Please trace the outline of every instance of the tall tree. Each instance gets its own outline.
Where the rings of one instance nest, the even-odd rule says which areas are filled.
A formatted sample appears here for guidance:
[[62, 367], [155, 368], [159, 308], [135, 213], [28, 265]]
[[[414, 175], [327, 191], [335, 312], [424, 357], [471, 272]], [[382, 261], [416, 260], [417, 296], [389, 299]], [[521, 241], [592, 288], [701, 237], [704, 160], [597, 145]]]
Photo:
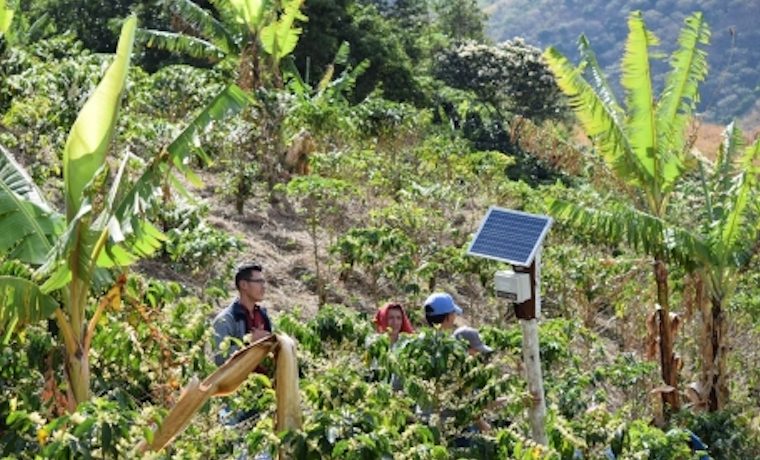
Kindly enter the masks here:
[[[662, 379], [672, 390], [663, 393], [664, 402], [673, 408], [679, 408], [677, 360], [673, 350], [673, 333], [668, 282], [669, 235], [665, 231], [666, 225], [650, 225], [666, 219], [670, 195], [685, 170], [684, 159], [689, 146], [686, 131], [699, 98], [698, 86], [707, 75], [705, 52], [700, 48], [709, 42], [709, 31], [701, 13], [695, 13], [687, 18], [678, 40], [678, 47], [670, 57], [671, 70], [662, 93], [657, 97], [654, 91], [649, 55], [650, 48], [659, 44], [657, 38], [646, 27], [640, 12], [632, 12], [628, 21], [629, 32], [621, 65], [622, 73], [621, 83], [626, 93], [625, 108], [618, 103], [585, 38], [581, 37], [581, 52], [584, 57], [582, 65], [576, 68], [557, 50], [549, 48], [544, 55], [562, 90], [570, 99], [578, 118], [597, 149], [632, 201], [632, 209], [618, 213], [619, 220], [573, 219], [575, 223], [591, 225], [612, 224], [607, 229], [596, 227], [611, 236], [624, 234], [638, 248], [653, 258], [653, 269], [657, 292], [659, 343]], [[566, 202], [557, 202], [554, 206], [555, 213], [589, 217], [587, 213]]]
[[[71, 410], [78, 403], [88, 399], [90, 378], [89, 355], [92, 339], [104, 309], [119, 302], [126, 267], [155, 251], [163, 239], [162, 234], [143, 217], [147, 201], [158, 189], [166, 177], [178, 183], [171, 170], [176, 168], [193, 180], [184, 160], [194, 152], [194, 138], [210, 122], [242, 109], [250, 100], [237, 86], [228, 87], [212, 101], [168, 147], [156, 155], [134, 181], [129, 180], [129, 166], [136, 158], [127, 152], [116, 171], [112, 171], [107, 156], [125, 86], [136, 28], [136, 20], [133, 16], [123, 24], [115, 59], [94, 91], [81, 110], [71, 129], [63, 154], [65, 211], [59, 212], [46, 202], [30, 177], [5, 148], [0, 151], [0, 255], [36, 267], [32, 280], [11, 276], [0, 276], [0, 331], [6, 340], [19, 325], [53, 316], [56, 320], [65, 352], [65, 373], [70, 393]], [[109, 289], [93, 310], [88, 308], [91, 298]]]
[[441, 32], [456, 41], [467, 40], [474, 40], [480, 42], [486, 42], [485, 25], [488, 16], [480, 7], [477, 0], [436, 0], [433, 5], [433, 9], [437, 17], [436, 21]]

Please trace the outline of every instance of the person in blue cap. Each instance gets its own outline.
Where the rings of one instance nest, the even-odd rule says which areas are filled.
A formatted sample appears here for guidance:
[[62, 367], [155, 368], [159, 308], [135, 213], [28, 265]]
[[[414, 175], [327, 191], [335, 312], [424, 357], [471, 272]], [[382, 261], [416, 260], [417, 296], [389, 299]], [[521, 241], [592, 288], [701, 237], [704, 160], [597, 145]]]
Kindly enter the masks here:
[[441, 292], [432, 294], [428, 297], [424, 303], [425, 314], [426, 320], [431, 327], [438, 325], [441, 329], [454, 331], [455, 327], [455, 321], [457, 316], [462, 315], [463, 311], [454, 301], [451, 294]]
[[[431, 294], [424, 302], [425, 315], [427, 323], [432, 327], [439, 327], [441, 330], [452, 333], [455, 338], [468, 342], [468, 351], [471, 355], [478, 354], [490, 354], [494, 350], [482, 343], [477, 329], [466, 326], [456, 327], [456, 318], [464, 313], [462, 308], [458, 306], [450, 294], [443, 292]], [[482, 416], [478, 416], [474, 421], [474, 425], [469, 429], [484, 432], [491, 431], [491, 427]], [[459, 440], [466, 444], [470, 442], [463, 438]], [[426, 414], [423, 410], [423, 414], [429, 415], [429, 410]]]

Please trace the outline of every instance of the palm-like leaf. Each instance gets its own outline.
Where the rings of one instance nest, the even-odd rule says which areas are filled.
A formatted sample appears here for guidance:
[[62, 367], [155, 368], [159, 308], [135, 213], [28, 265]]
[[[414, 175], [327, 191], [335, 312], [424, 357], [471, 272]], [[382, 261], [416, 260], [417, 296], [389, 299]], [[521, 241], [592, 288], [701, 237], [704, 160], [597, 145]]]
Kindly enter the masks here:
[[137, 32], [137, 39], [148, 46], [169, 51], [173, 53], [184, 54], [195, 58], [208, 60], [214, 62], [223, 59], [225, 55], [224, 51], [212, 43], [206, 40], [177, 33], [147, 29], [142, 29]]
[[564, 200], [554, 199], [549, 202], [552, 215], [584, 233], [611, 244], [625, 243], [635, 249], [651, 254], [661, 254], [687, 267], [694, 267], [711, 260], [710, 250], [698, 236], [684, 229], [670, 225], [658, 217], [618, 203], [611, 203], [603, 210], [582, 206]]
[[742, 267], [751, 255], [751, 249], [755, 243], [755, 236], [758, 232], [758, 219], [757, 210], [752, 207], [756, 195], [758, 169], [755, 165], [760, 155], [760, 140], [745, 150], [739, 165], [740, 170], [735, 180], [735, 192], [731, 194], [724, 206], [727, 211], [720, 224], [720, 240], [721, 258], [725, 265], [732, 265], [736, 267]]
[[732, 181], [732, 177], [735, 171], [735, 164], [737, 160], [737, 156], [741, 152], [744, 145], [743, 134], [735, 122], [731, 122], [726, 128], [723, 133], [723, 141], [718, 149], [718, 154], [716, 158], [712, 183], [712, 187], [716, 196], [720, 197], [726, 195], [731, 187]]
[[243, 23], [252, 34], [257, 35], [265, 20], [266, 12], [271, 2], [270, 0], [229, 0], [229, 4], [235, 12], [238, 21]]
[[578, 40], [578, 47], [581, 57], [581, 67], [584, 72], [589, 74], [590, 79], [594, 86], [595, 91], [604, 102], [609, 111], [610, 115], [614, 118], [617, 124], [621, 126], [623, 125], [624, 114], [617, 100], [611, 87], [598, 62], [596, 55], [591, 47], [589, 41], [583, 33]]
[[242, 35], [245, 29], [244, 25], [239, 16], [238, 11], [229, 0], [210, 0], [209, 2], [217, 13], [220, 20], [228, 30], [228, 32], [233, 32], [229, 29], [235, 27], [235, 33]]
[[683, 153], [684, 147], [684, 138], [683, 133], [699, 99], [698, 85], [705, 79], [707, 72], [706, 52], [698, 47], [709, 44], [710, 33], [701, 13], [696, 13], [685, 19], [685, 26], [681, 31], [678, 41], [679, 49], [674, 52], [671, 58], [671, 70], [657, 108], [658, 133], [661, 150], [677, 155]]
[[23, 324], [40, 320], [49, 317], [57, 307], [57, 302], [51, 297], [43, 293], [34, 282], [14, 276], [0, 276], [0, 333], [3, 333], [3, 343], [7, 342], [10, 332], [15, 328]]
[[143, 218], [143, 214], [147, 207], [147, 201], [152, 197], [161, 181], [167, 174], [171, 175], [172, 166], [187, 176], [192, 173], [186, 164], [186, 160], [194, 153], [203, 155], [197, 144], [197, 137], [211, 124], [243, 109], [251, 100], [237, 85], [230, 85], [214, 98], [211, 103], [200, 112], [168, 147], [165, 152], [157, 156], [138, 179], [132, 184], [128, 184], [124, 173], [130, 155], [124, 158], [115, 178], [104, 209], [93, 225], [93, 230], [100, 232], [99, 243], [90, 248], [93, 252], [90, 256], [90, 270], [100, 267], [104, 268], [128, 266], [141, 258], [149, 256], [158, 249], [165, 238], [159, 230]]
[[235, 55], [239, 53], [239, 48], [231, 34], [223, 24], [215, 18], [209, 11], [202, 8], [195, 3], [189, 0], [174, 0], [171, 4], [171, 11], [176, 14], [195, 31], [225, 55], [231, 54]]
[[672, 171], [665, 173], [665, 168], [672, 169], [680, 166], [664, 156], [657, 149], [657, 135], [655, 117], [654, 94], [652, 86], [652, 78], [649, 60], [649, 48], [658, 44], [657, 38], [647, 30], [640, 13], [636, 12], [629, 17], [629, 33], [626, 43], [622, 66], [623, 71], [621, 82], [626, 91], [626, 99], [628, 111], [626, 130], [630, 140], [630, 144], [639, 164], [643, 167], [649, 180], [642, 184], [653, 203], [660, 203], [662, 194], [661, 186], [665, 175], [672, 174]]
[[273, 56], [276, 62], [289, 54], [295, 49], [301, 30], [293, 25], [296, 20], [304, 21], [308, 18], [299, 11], [303, 0], [290, 0], [285, 6], [283, 14], [276, 20], [263, 28], [260, 36], [263, 49], [270, 55]]
[[38, 265], [43, 263], [57, 233], [63, 225], [62, 217], [50, 209], [32, 179], [14, 159], [9, 151], [0, 145], [0, 254], [32, 264]]
[[155, 157], [143, 173], [130, 188], [116, 199], [114, 207], [114, 217], [123, 223], [132, 216], [140, 213], [146, 209], [147, 201], [153, 194], [157, 186], [166, 175], [170, 173], [169, 166], [173, 165], [181, 167], [183, 171], [187, 171], [186, 160], [194, 153], [201, 153], [196, 146], [198, 136], [209, 126], [214, 122], [241, 111], [251, 102], [251, 98], [241, 89], [236, 85], [232, 84], [226, 88], [212, 100], [164, 151]]
[[544, 58], [557, 79], [558, 85], [569, 98], [574, 109], [588, 136], [592, 138], [598, 146], [603, 158], [610, 168], [614, 170], [618, 177], [630, 184], [640, 184], [649, 183], [651, 179], [634, 154], [628, 138], [621, 125], [616, 121], [615, 108], [609, 107], [606, 103], [582, 77], [580, 69], [575, 68], [563, 55], [553, 48], [549, 48], [544, 54]]

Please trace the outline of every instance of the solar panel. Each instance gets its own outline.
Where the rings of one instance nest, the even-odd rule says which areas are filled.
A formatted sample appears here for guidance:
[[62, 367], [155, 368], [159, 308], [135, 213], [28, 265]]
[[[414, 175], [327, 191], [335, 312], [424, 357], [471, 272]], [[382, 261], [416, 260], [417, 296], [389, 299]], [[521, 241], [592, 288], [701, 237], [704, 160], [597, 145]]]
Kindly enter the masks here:
[[552, 223], [552, 218], [545, 216], [532, 214], [495, 207], [490, 207], [467, 252], [470, 255], [488, 258], [524, 267], [530, 266]]

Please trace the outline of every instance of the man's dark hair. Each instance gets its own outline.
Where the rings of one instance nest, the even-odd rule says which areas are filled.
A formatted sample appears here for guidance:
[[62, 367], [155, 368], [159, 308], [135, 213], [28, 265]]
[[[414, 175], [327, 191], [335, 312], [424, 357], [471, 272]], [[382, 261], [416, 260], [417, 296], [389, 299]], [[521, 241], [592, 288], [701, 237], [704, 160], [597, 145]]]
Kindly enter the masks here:
[[252, 272], [256, 271], [261, 273], [263, 270], [261, 265], [257, 263], [248, 263], [250, 264], [245, 264], [238, 267], [235, 277], [235, 286], [239, 289], [241, 280], [245, 280], [250, 278]]
[[426, 319], [427, 323], [431, 327], [435, 325], [442, 324], [450, 313], [435, 315], [432, 314], [433, 309], [430, 305], [426, 305], [425, 307]]

